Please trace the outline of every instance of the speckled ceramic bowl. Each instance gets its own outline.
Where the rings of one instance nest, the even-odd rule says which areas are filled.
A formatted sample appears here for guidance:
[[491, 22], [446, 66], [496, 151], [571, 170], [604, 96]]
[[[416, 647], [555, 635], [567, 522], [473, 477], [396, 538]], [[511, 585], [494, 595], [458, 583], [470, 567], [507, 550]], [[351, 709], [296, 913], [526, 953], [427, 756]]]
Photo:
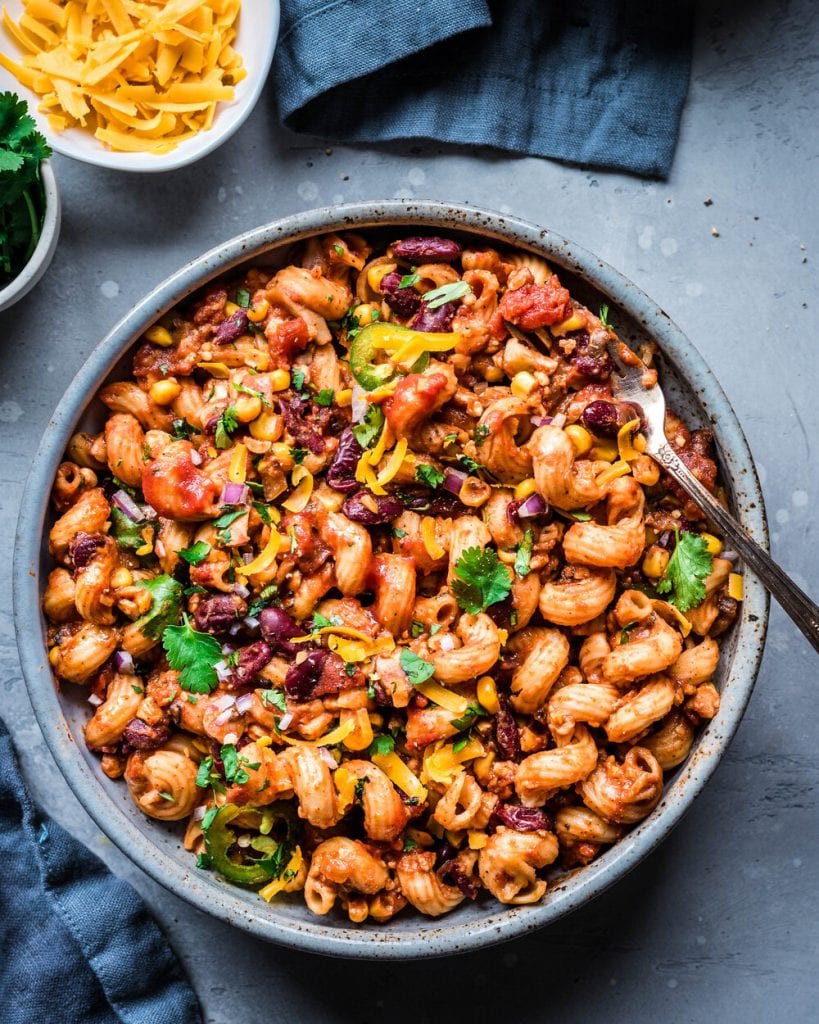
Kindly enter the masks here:
[[68, 439], [78, 427], [99, 430], [104, 410], [90, 398], [105, 381], [126, 375], [128, 350], [149, 324], [210, 279], [249, 260], [273, 264], [286, 260], [290, 244], [326, 230], [384, 228], [386, 240], [398, 234], [395, 225], [413, 225], [526, 249], [547, 256], [573, 294], [593, 308], [605, 300], [623, 337], [633, 343], [652, 336], [662, 346], [662, 381], [673, 405], [694, 422], [712, 425], [718, 442], [722, 473], [741, 524], [764, 545], [768, 542], [760, 487], [747, 443], [727, 398], [700, 355], [661, 309], [628, 280], [591, 254], [541, 227], [477, 209], [430, 202], [384, 201], [312, 210], [241, 235], [188, 264], [145, 298], [101, 342], [67, 390], [45, 433], [28, 481], [15, 546], [15, 622], [26, 681], [34, 709], [48, 743], [69, 784], [98, 825], [125, 854], [168, 889], [204, 911], [260, 937], [297, 948], [335, 956], [404, 959], [456, 953], [485, 946], [546, 925], [592, 899], [634, 867], [672, 830], [715, 770], [728, 745], [750, 697], [762, 653], [768, 614], [768, 596], [756, 578], [747, 576], [740, 617], [724, 644], [718, 682], [722, 697], [720, 710], [698, 739], [690, 757], [670, 779], [661, 803], [645, 821], [585, 869], [555, 880], [542, 904], [508, 908], [490, 900], [465, 904], [438, 921], [405, 911], [385, 927], [352, 926], [340, 915], [313, 917], [297, 897], [266, 904], [256, 894], [228, 885], [212, 874], [198, 870], [180, 842], [180, 830], [146, 818], [136, 809], [124, 784], [103, 777], [97, 759], [86, 750], [82, 735], [89, 708], [79, 687], [66, 686], [63, 696], [56, 692], [46, 659], [40, 597], [48, 566], [46, 538], [51, 483]]

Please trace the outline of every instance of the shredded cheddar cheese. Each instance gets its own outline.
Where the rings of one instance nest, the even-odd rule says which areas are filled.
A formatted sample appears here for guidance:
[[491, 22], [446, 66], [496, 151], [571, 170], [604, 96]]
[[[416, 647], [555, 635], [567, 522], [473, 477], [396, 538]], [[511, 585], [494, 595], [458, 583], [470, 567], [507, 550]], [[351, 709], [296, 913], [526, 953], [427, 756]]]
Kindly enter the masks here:
[[245, 482], [247, 465], [247, 447], [243, 444], [239, 443], [234, 447], [229, 466], [228, 473], [228, 478], [231, 482], [240, 484]]
[[728, 596], [734, 600], [739, 601], [743, 601], [744, 591], [743, 579], [742, 576], [736, 573], [730, 573], [728, 579]]
[[435, 532], [435, 519], [430, 516], [426, 516], [421, 520], [420, 532], [425, 548], [430, 558], [437, 560], [445, 556], [446, 551], [438, 541]]
[[614, 480], [631, 472], [628, 461], [620, 460], [605, 467], [597, 476], [597, 483], [601, 486], [606, 486]]
[[469, 701], [460, 695], [447, 689], [437, 682], [431, 680], [415, 685], [415, 690], [433, 702], [457, 715], [463, 715], [469, 706]]
[[218, 103], [234, 100], [234, 88], [246, 75], [241, 56], [233, 49], [241, 0], [68, 0], [63, 5], [50, 0], [25, 0], [23, 13], [15, 24], [4, 9], [2, 22], [7, 35], [22, 52], [19, 63], [0, 53], [0, 64], [28, 88], [42, 96], [40, 107], [55, 132], [75, 127], [90, 129], [98, 140], [115, 151], [166, 154], [182, 142], [211, 127]]
[[634, 446], [632, 442], [632, 432], [640, 426], [640, 419], [635, 418], [622, 426], [618, 431], [617, 440], [618, 451], [621, 460], [628, 462], [632, 461], [638, 457], [640, 453]]
[[313, 747], [336, 745], [344, 741], [350, 734], [355, 727], [355, 719], [349, 719], [315, 741], [310, 741], [293, 737], [289, 737], [283, 734], [279, 736], [281, 740], [291, 745], [300, 746], [298, 745]]
[[382, 486], [391, 481], [395, 477], [402, 465], [407, 454], [408, 442], [405, 438], [401, 438], [397, 443], [390, 456], [386, 465], [377, 476], [377, 483]]
[[386, 754], [373, 754], [372, 759], [373, 763], [383, 771], [393, 783], [407, 795], [416, 798], [420, 801], [425, 801], [428, 792], [419, 779], [394, 751]]
[[259, 890], [259, 894], [268, 902], [285, 888], [290, 880], [297, 876], [303, 864], [303, 856], [300, 847], [296, 845], [296, 849], [279, 878], [275, 879]]
[[249, 576], [263, 571], [269, 568], [272, 564], [279, 552], [283, 539], [276, 529], [271, 529], [270, 536], [267, 543], [258, 556], [249, 563], [236, 566], [236, 572], [244, 576]]
[[295, 489], [287, 499], [281, 503], [284, 508], [293, 513], [301, 512], [307, 505], [313, 492], [314, 482], [313, 476], [305, 466], [297, 465], [290, 476]]

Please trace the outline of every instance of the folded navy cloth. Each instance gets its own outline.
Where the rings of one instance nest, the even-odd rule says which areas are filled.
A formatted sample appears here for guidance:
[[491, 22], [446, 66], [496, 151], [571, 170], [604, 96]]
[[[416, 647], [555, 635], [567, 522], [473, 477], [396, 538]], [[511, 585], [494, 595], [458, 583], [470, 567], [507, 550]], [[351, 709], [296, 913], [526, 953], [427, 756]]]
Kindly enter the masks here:
[[275, 82], [282, 122], [292, 130], [343, 141], [370, 142], [414, 138], [494, 147], [508, 151], [618, 169], [649, 176], [666, 176], [670, 171], [690, 72], [692, 0], [434, 0], [395, 5], [381, 0], [282, 0], [282, 23], [275, 65]]
[[5, 1024], [202, 1024], [198, 1003], [170, 947], [133, 887], [112, 875], [102, 862], [32, 805], [21, 778], [7, 730], [0, 719], [0, 856], [4, 867], [0, 887], [0, 1020]]

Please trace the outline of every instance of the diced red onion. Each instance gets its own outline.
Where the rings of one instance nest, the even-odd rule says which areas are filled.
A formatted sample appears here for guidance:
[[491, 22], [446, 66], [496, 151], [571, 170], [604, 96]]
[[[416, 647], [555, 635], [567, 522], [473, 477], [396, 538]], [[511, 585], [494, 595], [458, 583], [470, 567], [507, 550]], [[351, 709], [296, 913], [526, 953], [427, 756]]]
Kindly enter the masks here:
[[226, 657], [234, 652], [235, 648], [229, 644], [226, 643], [222, 645], [222, 654]]
[[553, 418], [549, 416], [545, 416], [543, 417], [531, 417], [531, 422], [534, 426], [538, 427], [552, 424]]
[[551, 425], [558, 428], [563, 428], [566, 423], [566, 417], [563, 413], [559, 414], [551, 418]]
[[323, 746], [319, 748], [319, 754], [323, 761], [333, 770], [337, 768], [338, 766], [337, 762], [328, 748]]
[[164, 557], [166, 553], [165, 545], [161, 540], [157, 540], [154, 549], [156, 555], [160, 559]]
[[242, 630], [243, 626], [241, 622], [235, 622], [229, 627], [228, 632], [229, 636], [235, 638]]
[[287, 712], [280, 718], [278, 724], [281, 731], [285, 730], [289, 727], [293, 720], [293, 713]]
[[369, 403], [366, 399], [366, 393], [361, 386], [356, 383], [352, 385], [351, 410], [352, 422], [356, 424], [362, 422], [369, 407]]
[[87, 699], [88, 703], [96, 707], [100, 706], [103, 702], [103, 698], [96, 694], [91, 693]]
[[251, 552], [245, 552], [242, 556], [243, 564], [249, 564], [256, 556]]
[[[231, 676], [231, 670], [226, 661], [220, 659], [213, 667], [219, 681], [223, 682]], [[236, 698], [230, 698], [231, 702]]]
[[246, 484], [229, 482], [223, 486], [219, 502], [223, 505], [237, 505], [246, 503], [249, 490]]
[[225, 735], [223, 741], [224, 744], [229, 745], [237, 743], [239, 738], [238, 734], [231, 732]]
[[191, 453], [191, 462], [196, 466], [200, 466], [203, 460], [202, 455], [198, 451], [194, 450]]
[[253, 703], [254, 695], [253, 693], [247, 693], [237, 697], [235, 704], [236, 710], [240, 715], [243, 715], [249, 711]]
[[740, 557], [738, 553], [730, 549], [726, 549], [718, 556], [733, 563], [738, 561]]
[[443, 488], [458, 497], [464, 484], [468, 477], [467, 473], [461, 470], [446, 468], [444, 475]]
[[453, 650], [456, 646], [456, 638], [450, 633], [446, 633], [441, 639], [439, 645], [439, 650], [447, 652]]
[[544, 514], [548, 508], [547, 504], [541, 495], [537, 493], [533, 493], [524, 500], [517, 510], [517, 514], [518, 518], [522, 519], [535, 517]]
[[125, 491], [121, 489], [114, 492], [111, 499], [113, 504], [129, 519], [135, 523], [140, 523], [146, 518], [143, 512], [131, 496]]
[[118, 651], [114, 654], [113, 661], [114, 667], [117, 672], [132, 674], [134, 671], [134, 664], [132, 655], [128, 652], [124, 651]]
[[158, 515], [155, 509], [150, 505], [146, 503], [139, 506], [140, 509], [145, 519], [153, 521], [157, 519]]
[[195, 808], [192, 814], [193, 821], [201, 821], [204, 817], [207, 809], [205, 805], [203, 804]]
[[236, 841], [237, 846], [242, 849], [249, 848], [253, 837], [246, 833], [239, 836]]
[[255, 616], [247, 616], [243, 621], [246, 628], [250, 630], [256, 630], [260, 625], [260, 619]]
[[[214, 721], [214, 726], [220, 727], [228, 722], [234, 714], [235, 706], [231, 705], [219, 714]], [[228, 742], [227, 737], [224, 742]]]
[[250, 592], [249, 588], [243, 584], [237, 583], [233, 585], [233, 592], [245, 600], [249, 596]]

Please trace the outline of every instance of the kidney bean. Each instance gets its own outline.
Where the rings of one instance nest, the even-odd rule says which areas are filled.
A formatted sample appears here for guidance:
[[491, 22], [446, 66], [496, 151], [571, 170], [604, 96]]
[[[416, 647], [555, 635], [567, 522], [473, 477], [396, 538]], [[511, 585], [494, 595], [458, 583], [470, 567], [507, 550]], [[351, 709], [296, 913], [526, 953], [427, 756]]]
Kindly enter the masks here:
[[126, 725], [122, 738], [122, 752], [125, 753], [136, 750], [151, 750], [162, 746], [170, 737], [170, 727], [165, 721], [161, 721], [155, 725], [150, 725], [138, 718], [134, 718]]
[[259, 614], [261, 632], [264, 639], [276, 653], [294, 656], [299, 650], [298, 646], [288, 642], [294, 637], [302, 635], [304, 631], [289, 614], [279, 607], [266, 607]]
[[363, 453], [363, 449], [357, 440], [351, 427], [347, 427], [341, 434], [338, 447], [327, 470], [326, 477], [327, 484], [332, 488], [343, 493], [347, 493], [356, 490], [359, 486], [355, 478], [355, 474], [358, 462]]
[[516, 760], [520, 754], [520, 743], [518, 727], [511, 710], [509, 702], [505, 695], [498, 693], [499, 708], [494, 720], [495, 740], [500, 751], [506, 760]]
[[[375, 496], [365, 491], [360, 491], [345, 500], [341, 510], [351, 520], [369, 526], [383, 525], [396, 519], [404, 510], [404, 505], [398, 498], [389, 495], [383, 496]], [[363, 500], [366, 496], [368, 501], [377, 504], [377, 511], [373, 512]]]
[[440, 872], [442, 880], [450, 885], [458, 888], [463, 895], [474, 901], [478, 897], [479, 888], [463, 870], [457, 860], [453, 859], [446, 863]]
[[432, 260], [438, 262], [452, 262], [458, 258], [462, 251], [461, 245], [452, 239], [436, 236], [413, 236], [394, 243], [392, 250], [395, 256], [416, 262]]
[[248, 318], [246, 309], [240, 308], [227, 319], [217, 326], [213, 342], [220, 345], [232, 343], [248, 331]]
[[309, 652], [306, 657], [301, 663], [291, 665], [286, 674], [284, 686], [287, 697], [297, 702], [306, 702], [312, 698], [320, 680], [325, 663], [330, 656], [330, 650], [319, 648]]
[[588, 404], [584, 409], [581, 415], [581, 420], [584, 426], [596, 433], [608, 436], [615, 436], [618, 430], [618, 410], [614, 403], [603, 400], [597, 400]]
[[268, 663], [273, 655], [273, 649], [266, 641], [261, 640], [240, 649], [238, 653], [238, 660], [230, 678], [227, 682], [227, 688], [232, 690], [247, 686], [253, 682], [256, 676]]
[[541, 808], [530, 808], [504, 802], [496, 807], [494, 814], [502, 823], [520, 832], [527, 832], [542, 829], [551, 830], [552, 824], [549, 818]]
[[104, 539], [100, 533], [91, 534], [81, 531], [75, 535], [70, 544], [69, 553], [76, 570], [87, 566], [103, 543]]
[[332, 415], [330, 409], [318, 406], [314, 403], [297, 395], [293, 395], [289, 399], [281, 398], [279, 404], [287, 429], [292, 435], [297, 446], [307, 447], [313, 454], [323, 454], [326, 446], [322, 436]]
[[432, 515], [457, 516], [466, 513], [466, 508], [455, 495], [445, 491], [433, 491], [427, 488], [412, 485], [401, 490], [400, 497], [405, 509], [421, 513], [428, 513]]
[[401, 275], [394, 272], [384, 276], [380, 281], [379, 290], [392, 310], [402, 319], [410, 319], [417, 311], [421, 303], [421, 296], [412, 286], [406, 287], [400, 287]]
[[450, 330], [452, 321], [459, 305], [454, 302], [449, 302], [431, 310], [423, 299], [419, 308], [409, 325], [411, 329], [429, 333], [446, 332]]
[[222, 594], [203, 598], [196, 608], [194, 615], [197, 630], [214, 635], [224, 634], [247, 614], [247, 604], [238, 594]]

